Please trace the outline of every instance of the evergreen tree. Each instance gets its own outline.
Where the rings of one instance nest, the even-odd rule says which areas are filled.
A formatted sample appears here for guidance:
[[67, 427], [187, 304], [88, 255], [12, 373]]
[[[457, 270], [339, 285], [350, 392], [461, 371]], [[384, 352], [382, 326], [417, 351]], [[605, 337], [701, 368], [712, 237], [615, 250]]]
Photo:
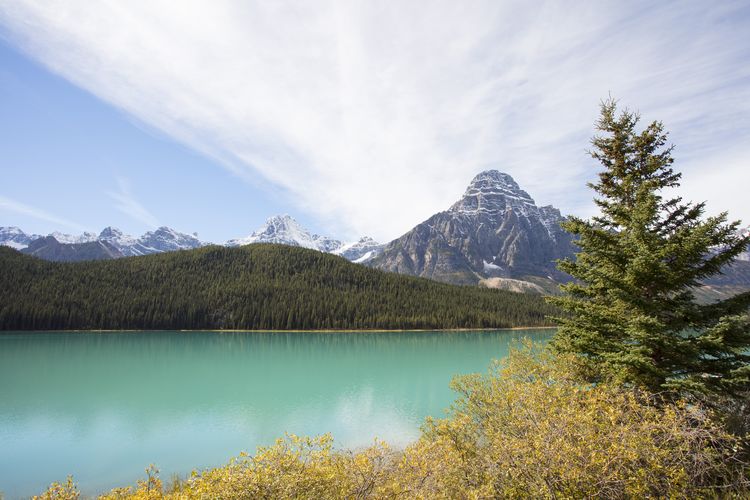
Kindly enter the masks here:
[[624, 383], [673, 394], [738, 394], [747, 389], [750, 372], [750, 324], [747, 313], [750, 302], [750, 292], [709, 304], [699, 304], [693, 294], [703, 279], [719, 273], [747, 247], [750, 239], [739, 235], [739, 222], [727, 223], [727, 213], [714, 217], [703, 217], [705, 203], [686, 203], [679, 197], [669, 197], [667, 191], [679, 185], [681, 174], [673, 170], [672, 146], [667, 144], [667, 135], [661, 122], [653, 122], [641, 131], [636, 131], [640, 115], [629, 111], [618, 112], [616, 101], [602, 102], [597, 128], [603, 135], [593, 137], [591, 156], [604, 166], [597, 182], [588, 184], [595, 192], [600, 215], [589, 220], [571, 217], [563, 227], [576, 236], [579, 249], [575, 260], [560, 261], [560, 268], [574, 277], [574, 281], [562, 287], [566, 295], [550, 299], [568, 314], [557, 319], [561, 327], [553, 342], [556, 351], [579, 354], [584, 370], [592, 380], [614, 379]]

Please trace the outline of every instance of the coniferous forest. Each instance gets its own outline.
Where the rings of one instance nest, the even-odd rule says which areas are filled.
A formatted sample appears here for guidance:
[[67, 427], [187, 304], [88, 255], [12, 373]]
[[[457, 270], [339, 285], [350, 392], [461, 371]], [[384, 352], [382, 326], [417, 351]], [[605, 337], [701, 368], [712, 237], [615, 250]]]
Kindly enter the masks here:
[[59, 263], [45, 261], [0, 247], [0, 330], [113, 329], [417, 329], [492, 328], [548, 325], [546, 316], [555, 310], [540, 297], [496, 290], [456, 286], [374, 270], [317, 251], [281, 245], [256, 244], [238, 248], [209, 247], [193, 250], [106, 261]]

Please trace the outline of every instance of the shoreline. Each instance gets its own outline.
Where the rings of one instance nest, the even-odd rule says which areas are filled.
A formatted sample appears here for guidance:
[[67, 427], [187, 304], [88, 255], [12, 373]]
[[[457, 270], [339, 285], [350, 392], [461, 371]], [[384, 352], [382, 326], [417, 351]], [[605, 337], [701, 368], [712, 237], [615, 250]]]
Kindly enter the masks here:
[[441, 332], [445, 333], [456, 332], [466, 332], [513, 331], [547, 329], [557, 329], [557, 326], [523, 326], [519, 327], [493, 328], [461, 328], [439, 329], [303, 329], [275, 330], [271, 329], [263, 330], [231, 329], [70, 329], [48, 330], [0, 330], [0, 336], [10, 333], [16, 334], [21, 333], [131, 333], [154, 332], [175, 332], [190, 333], [194, 332], [217, 333], [380, 333]]

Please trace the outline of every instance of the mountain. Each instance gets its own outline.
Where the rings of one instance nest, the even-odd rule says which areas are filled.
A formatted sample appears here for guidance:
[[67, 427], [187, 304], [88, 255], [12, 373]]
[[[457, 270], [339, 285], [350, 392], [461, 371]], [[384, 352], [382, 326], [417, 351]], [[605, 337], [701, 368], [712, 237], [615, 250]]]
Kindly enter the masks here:
[[27, 234], [19, 228], [14, 226], [8, 227], [0, 227], [0, 245], [7, 246], [19, 250], [27, 247], [32, 241], [41, 237], [42, 236], [34, 234], [30, 235]]
[[[235, 248], [208, 246], [193, 250], [154, 254], [132, 259], [117, 259], [82, 262], [72, 265], [35, 259], [9, 248], [0, 248], [0, 330], [67, 329], [321, 329], [488, 328], [547, 325], [546, 315], [557, 312], [540, 297], [474, 287], [459, 287], [418, 278], [377, 271], [319, 251], [283, 245], [256, 244]], [[107, 245], [98, 240], [85, 245]]]
[[[99, 235], [85, 231], [80, 235], [72, 235], [55, 231], [46, 237], [38, 235], [28, 235], [16, 227], [0, 227], [0, 244], [19, 250], [28, 249], [25, 253], [49, 260], [80, 261], [143, 255], [179, 250], [193, 249], [206, 245], [197, 236], [178, 232], [168, 227], [162, 227], [146, 233], [138, 238], [125, 234], [118, 229], [111, 227], [104, 228]], [[57, 246], [56, 243], [67, 246]]]
[[144, 255], [155, 252], [148, 251], [148, 248], [141, 244], [139, 238], [124, 234], [121, 230], [109, 226], [102, 230], [98, 236], [98, 240], [105, 242], [115, 248], [124, 256], [133, 256]]
[[122, 253], [108, 242], [99, 240], [77, 243], [60, 243], [53, 235], [36, 239], [25, 248], [21, 250], [22, 253], [50, 261], [58, 261], [69, 262], [89, 260], [98, 260], [111, 259], [123, 257]]
[[134, 256], [165, 252], [198, 248], [205, 245], [196, 236], [178, 232], [168, 227], [161, 227], [154, 231], [149, 231], [137, 239], [115, 228], [107, 227], [98, 236], [98, 241], [104, 241], [116, 248], [125, 256]]
[[366, 236], [355, 242], [344, 243], [336, 239], [311, 233], [292, 217], [288, 215], [278, 215], [267, 219], [264, 225], [246, 237], [230, 240], [225, 245], [231, 247], [260, 243], [270, 243], [301, 247], [339, 255], [351, 261], [362, 262], [376, 255], [383, 246]]
[[248, 236], [227, 241], [226, 245], [231, 247], [257, 243], [271, 243], [302, 247], [327, 252], [331, 252], [342, 245], [341, 241], [311, 233], [289, 215], [277, 215], [267, 219], [265, 224]]
[[[264, 225], [247, 237], [230, 240], [224, 245], [231, 247], [257, 243], [275, 243], [312, 249], [341, 256], [351, 261], [362, 263], [377, 255], [384, 246], [368, 237], [349, 243], [344, 243], [336, 239], [311, 233], [288, 215], [281, 215], [268, 218]], [[197, 234], [192, 235], [179, 232], [167, 227], [161, 227], [137, 237], [125, 234], [117, 228], [107, 227], [97, 234], [86, 232], [78, 236], [54, 231], [49, 236], [59, 243], [71, 245], [81, 245], [93, 242], [103, 242], [108, 245], [104, 248], [116, 250], [97, 254], [97, 258], [112, 258], [136, 256], [180, 250], [194, 249], [208, 244], [198, 239]], [[0, 227], [0, 245], [9, 246], [18, 250], [28, 247], [33, 241], [44, 237], [37, 235], [28, 235], [16, 227]], [[78, 251], [72, 248], [62, 251], [67, 260], [86, 260], [86, 256], [93, 255], [93, 246], [89, 245]], [[37, 250], [35, 254], [44, 259], [58, 255], [58, 250], [54, 250], [49, 241], [44, 245], [47, 250]]]
[[382, 270], [425, 277], [454, 284], [481, 284], [499, 287], [519, 287], [518, 281], [526, 281], [546, 291], [554, 287], [556, 282], [565, 281], [569, 277], [556, 269], [554, 260], [573, 255], [572, 237], [559, 226], [563, 219], [559, 210], [551, 206], [538, 207], [528, 193], [522, 190], [510, 175], [494, 170], [488, 170], [477, 175], [468, 186], [462, 198], [445, 211], [436, 214], [397, 239], [387, 244], [380, 255], [367, 264]]
[[80, 235], [72, 235], [56, 231], [48, 235], [52, 237], [60, 243], [68, 244], [72, 244], [85, 243], [96, 241], [98, 239], [96, 234], [89, 232], [85, 232]]
[[350, 261], [357, 263], [365, 263], [381, 253], [385, 246], [369, 237], [363, 237], [355, 242], [343, 244], [331, 252], [335, 254], [343, 257]]
[[150, 249], [155, 251], [151, 253], [194, 249], [205, 245], [206, 244], [199, 240], [196, 232], [192, 235], [178, 232], [170, 228], [162, 226], [156, 230], [145, 233], [140, 239], [141, 244]]

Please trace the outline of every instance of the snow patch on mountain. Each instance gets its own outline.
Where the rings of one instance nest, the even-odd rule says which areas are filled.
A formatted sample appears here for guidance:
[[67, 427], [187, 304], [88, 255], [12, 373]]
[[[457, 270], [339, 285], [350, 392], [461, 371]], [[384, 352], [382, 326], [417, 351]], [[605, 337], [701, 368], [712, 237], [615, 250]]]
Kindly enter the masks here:
[[55, 238], [59, 243], [68, 244], [85, 243], [95, 241], [98, 239], [96, 234], [89, 232], [85, 232], [79, 235], [72, 235], [56, 231], [49, 234], [48, 236]]
[[383, 250], [384, 245], [376, 241], [369, 237], [365, 236], [354, 242], [344, 244], [334, 251], [332, 253], [339, 255], [355, 263], [363, 263], [377, 256]]

